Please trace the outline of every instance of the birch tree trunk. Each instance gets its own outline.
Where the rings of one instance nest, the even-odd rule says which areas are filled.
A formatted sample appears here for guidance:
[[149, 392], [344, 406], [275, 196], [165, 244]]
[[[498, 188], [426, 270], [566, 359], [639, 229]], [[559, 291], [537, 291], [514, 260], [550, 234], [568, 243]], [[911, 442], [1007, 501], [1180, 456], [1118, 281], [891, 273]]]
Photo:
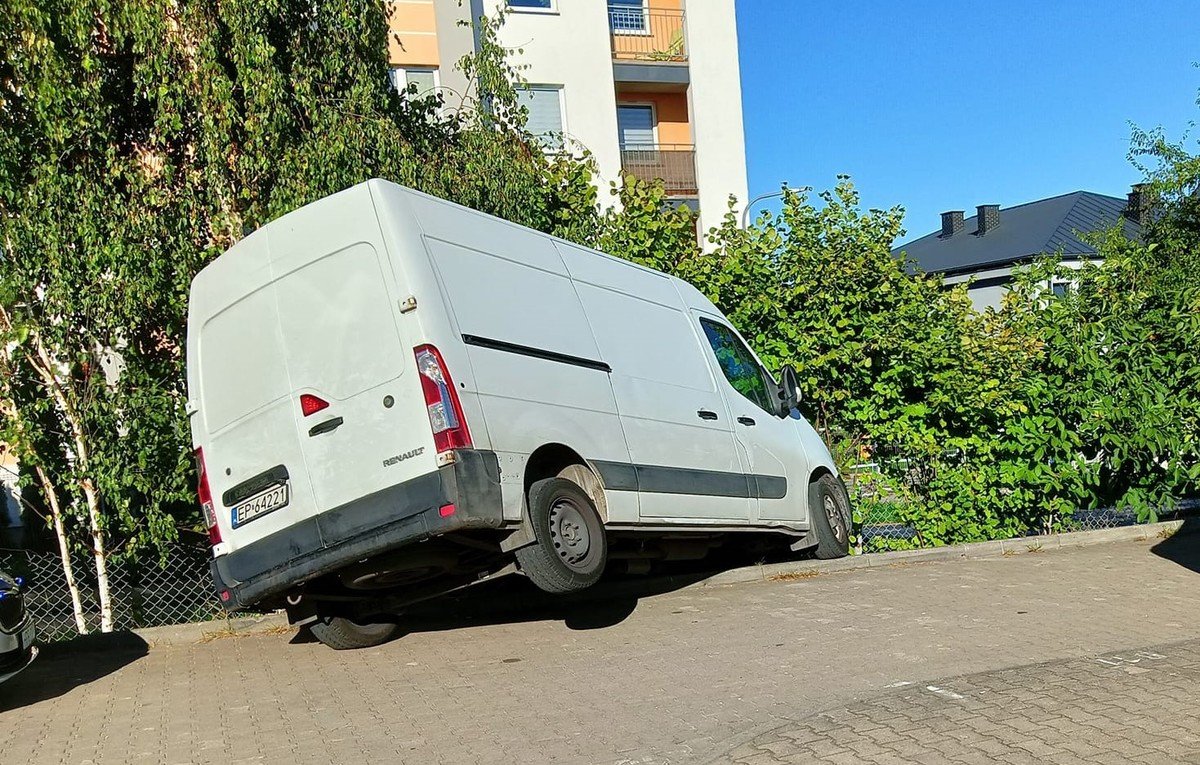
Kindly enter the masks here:
[[97, 590], [101, 614], [101, 632], [112, 632], [114, 626], [110, 584], [108, 576], [107, 561], [104, 534], [100, 519], [99, 498], [89, 477], [81, 481], [88, 509], [89, 524], [91, 533], [97, 578]]
[[101, 632], [113, 632], [113, 615], [111, 593], [107, 567], [107, 554], [100, 509], [100, 499], [93, 480], [89, 474], [90, 450], [81, 418], [67, 395], [59, 375], [60, 365], [51, 355], [38, 333], [34, 332], [30, 336], [36, 355], [33, 365], [52, 396], [61, 414], [70, 427], [74, 451], [73, 459], [80, 478], [79, 483], [84, 495], [97, 577], [97, 591], [101, 614]]
[[90, 633], [84, 614], [81, 597], [70, 556], [70, 547], [56, 490], [43, 469], [39, 465], [36, 469], [46, 501], [49, 505], [65, 578], [72, 602], [73, 612], [78, 632], [82, 635]]
[[[70, 543], [67, 535], [58, 492], [43, 468], [39, 465], [35, 469], [46, 500], [50, 507], [51, 515], [65, 580], [71, 597], [73, 613], [79, 634], [88, 634], [89, 630], [84, 613], [81, 596], [70, 555]], [[16, 423], [20, 440], [25, 440], [23, 426], [15, 401], [5, 400], [3, 404], [5, 413]], [[14, 328], [11, 318], [3, 306], [0, 306], [0, 328], [10, 335]], [[39, 342], [39, 359], [45, 361], [47, 357]], [[12, 374], [13, 370], [4, 364], [4, 374]], [[47, 370], [38, 369], [39, 374], [45, 380]], [[65, 402], [59, 389], [58, 399], [60, 406]]]

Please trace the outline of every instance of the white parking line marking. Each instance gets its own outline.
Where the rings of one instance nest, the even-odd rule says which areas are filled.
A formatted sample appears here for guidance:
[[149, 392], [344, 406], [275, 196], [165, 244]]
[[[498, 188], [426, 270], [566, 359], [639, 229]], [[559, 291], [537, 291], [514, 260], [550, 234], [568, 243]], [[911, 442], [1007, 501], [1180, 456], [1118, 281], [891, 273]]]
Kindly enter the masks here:
[[965, 696], [946, 689], [931, 685], [926, 686], [926, 690], [945, 697], [957, 700], [965, 699]]
[[1149, 651], [1138, 651], [1130, 657], [1115, 655], [1104, 657], [1097, 657], [1095, 660], [1100, 663], [1113, 667], [1124, 667], [1137, 664], [1145, 660], [1155, 661], [1167, 658], [1165, 655]]

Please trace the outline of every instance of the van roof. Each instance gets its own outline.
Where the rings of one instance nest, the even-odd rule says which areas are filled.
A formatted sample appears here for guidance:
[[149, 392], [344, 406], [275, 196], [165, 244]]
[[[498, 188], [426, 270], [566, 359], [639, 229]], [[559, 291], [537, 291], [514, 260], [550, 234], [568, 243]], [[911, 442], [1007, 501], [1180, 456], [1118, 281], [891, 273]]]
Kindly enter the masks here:
[[[451, 206], [476, 216], [483, 216], [555, 241], [560, 241], [598, 256], [619, 262], [629, 267], [668, 278], [677, 285], [682, 298], [689, 307], [705, 310], [712, 310], [712, 303], [691, 284], [671, 275], [581, 244], [574, 243], [496, 216], [381, 178], [373, 178], [309, 203], [270, 221], [238, 240], [222, 255], [205, 265], [196, 276], [196, 285], [201, 285], [226, 267], [247, 257], [254, 258], [266, 251], [266, 243], [272, 231], [288, 225], [289, 221], [312, 213], [312, 208], [322, 206], [329, 198], [367, 194], [376, 199], [371, 190], [386, 187], [402, 194], [419, 197], [444, 205]], [[415, 220], [415, 224], [419, 227], [421, 221]]]
[[541, 231], [438, 197], [380, 178], [373, 178], [358, 186], [367, 186], [386, 185], [409, 195], [420, 197], [445, 205], [455, 207], [474, 215], [483, 216], [510, 226], [514, 226], [551, 240], [564, 242], [574, 247], [584, 250], [597, 256], [618, 262], [626, 266], [667, 278], [677, 285], [684, 301], [689, 307], [705, 310], [712, 310], [712, 304], [701, 292], [688, 282], [671, 275], [617, 256], [601, 251], [589, 246], [568, 241]]

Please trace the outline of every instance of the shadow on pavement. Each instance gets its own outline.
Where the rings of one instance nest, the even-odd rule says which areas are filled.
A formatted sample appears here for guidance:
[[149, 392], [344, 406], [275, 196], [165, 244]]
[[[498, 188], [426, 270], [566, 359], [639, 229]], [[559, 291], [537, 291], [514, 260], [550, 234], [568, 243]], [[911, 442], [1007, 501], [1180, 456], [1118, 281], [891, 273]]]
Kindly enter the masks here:
[[109, 633], [83, 636], [72, 640], [40, 647], [37, 659], [23, 671], [0, 686], [0, 712], [6, 711], [56, 698], [74, 689], [94, 682], [144, 657], [149, 652], [146, 642], [133, 633]]
[[1153, 553], [1176, 563], [1200, 574], [1200, 525], [1200, 516], [1191, 516], [1186, 518], [1180, 528], [1170, 537], [1154, 545], [1151, 549]]
[[[523, 577], [513, 575], [475, 585], [455, 594], [434, 599], [409, 608], [395, 620], [403, 627], [403, 634], [444, 631], [483, 626], [541, 621], [561, 621], [571, 630], [604, 629], [620, 623], [634, 613], [641, 599], [678, 590], [705, 579], [724, 569], [710, 566], [702, 570], [679, 570], [650, 577], [625, 576], [607, 579], [581, 593], [569, 595], [552, 595], [539, 590]], [[297, 644], [316, 641], [307, 630], [302, 630], [289, 642]]]

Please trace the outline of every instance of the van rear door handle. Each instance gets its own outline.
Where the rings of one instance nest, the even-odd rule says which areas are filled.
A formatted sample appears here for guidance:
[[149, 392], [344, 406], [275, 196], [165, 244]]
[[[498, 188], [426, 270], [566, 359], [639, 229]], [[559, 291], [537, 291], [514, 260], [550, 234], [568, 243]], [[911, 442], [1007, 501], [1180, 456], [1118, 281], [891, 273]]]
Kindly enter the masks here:
[[737, 418], [738, 422], [746, 426], [752, 426], [756, 425], [756, 421], [752, 418], [745, 416], [741, 416]]
[[702, 419], [707, 420], [717, 420], [718, 416], [715, 412], [708, 410], [701, 409], [697, 411], [698, 416]]
[[307, 434], [311, 437], [333, 431], [342, 425], [344, 421], [342, 417], [338, 416], [324, 421], [312, 427]]

